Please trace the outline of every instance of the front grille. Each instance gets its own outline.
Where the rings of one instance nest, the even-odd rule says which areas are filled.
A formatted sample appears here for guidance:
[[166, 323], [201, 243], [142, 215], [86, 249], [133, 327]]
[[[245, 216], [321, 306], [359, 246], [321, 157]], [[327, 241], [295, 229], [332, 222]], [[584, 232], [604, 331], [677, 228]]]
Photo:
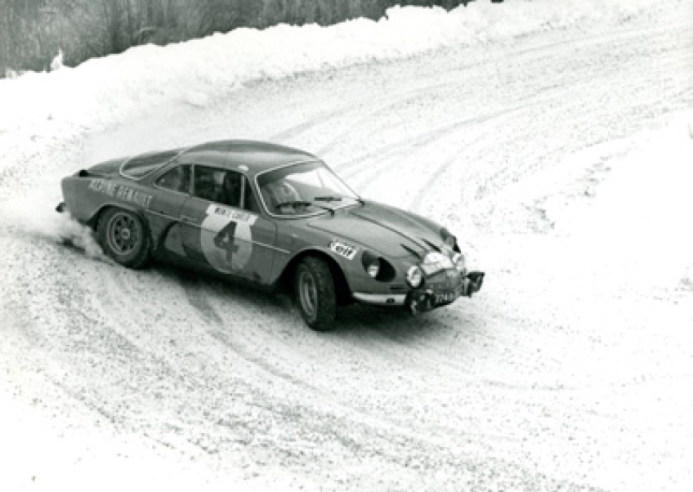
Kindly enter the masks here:
[[459, 272], [455, 269], [446, 269], [426, 278], [426, 284], [433, 287], [444, 288], [454, 288], [460, 284], [461, 280], [461, 276]]

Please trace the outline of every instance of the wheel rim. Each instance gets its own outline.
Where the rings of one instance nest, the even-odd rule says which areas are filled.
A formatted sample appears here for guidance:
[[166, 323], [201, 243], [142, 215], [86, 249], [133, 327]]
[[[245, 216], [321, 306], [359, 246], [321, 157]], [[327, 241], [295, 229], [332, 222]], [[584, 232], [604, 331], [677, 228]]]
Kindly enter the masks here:
[[312, 318], [317, 311], [318, 298], [316, 283], [314, 277], [308, 272], [302, 272], [299, 278], [299, 296], [302, 308], [307, 315]]
[[109, 245], [114, 252], [121, 255], [125, 255], [134, 251], [138, 246], [140, 238], [140, 230], [138, 222], [134, 218], [127, 214], [123, 213], [119, 213], [112, 218], [110, 223], [107, 236]]

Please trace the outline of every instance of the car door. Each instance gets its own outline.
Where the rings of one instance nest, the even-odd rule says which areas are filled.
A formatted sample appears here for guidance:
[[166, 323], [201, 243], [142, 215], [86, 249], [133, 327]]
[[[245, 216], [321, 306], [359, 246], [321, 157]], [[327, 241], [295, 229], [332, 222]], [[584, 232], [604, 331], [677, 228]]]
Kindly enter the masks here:
[[261, 284], [268, 284], [274, 259], [274, 245], [276, 238], [276, 228], [273, 222], [263, 217], [255, 206], [256, 200], [245, 176], [241, 173], [209, 166], [193, 165], [193, 186], [192, 195], [183, 205], [180, 214], [183, 247], [188, 258], [204, 268], [230, 276], [245, 278]]
[[183, 204], [189, 199], [191, 186], [192, 165], [175, 165], [162, 173], [153, 180], [153, 187], [158, 191], [154, 195], [147, 211], [149, 224], [155, 243], [155, 252], [162, 257], [168, 257], [185, 258], [185, 253], [182, 246], [180, 224], [180, 215]]

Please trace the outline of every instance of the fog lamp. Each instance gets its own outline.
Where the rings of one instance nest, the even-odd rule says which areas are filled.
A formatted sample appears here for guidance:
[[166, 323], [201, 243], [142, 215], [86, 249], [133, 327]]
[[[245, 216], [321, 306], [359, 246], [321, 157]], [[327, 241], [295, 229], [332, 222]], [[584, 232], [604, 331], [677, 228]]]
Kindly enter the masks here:
[[377, 259], [375, 259], [369, 263], [366, 269], [367, 273], [372, 277], [375, 278], [377, 277], [379, 272], [380, 272], [380, 261]]
[[413, 288], [418, 288], [421, 284], [423, 280], [423, 275], [421, 269], [417, 266], [413, 266], [408, 269], [406, 276], [406, 279], [409, 285]]

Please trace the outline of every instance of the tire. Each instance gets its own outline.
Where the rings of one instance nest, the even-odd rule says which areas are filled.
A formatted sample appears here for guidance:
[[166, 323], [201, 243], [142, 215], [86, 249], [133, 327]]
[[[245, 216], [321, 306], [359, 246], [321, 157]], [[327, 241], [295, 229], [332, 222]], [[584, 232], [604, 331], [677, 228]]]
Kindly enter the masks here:
[[110, 208], [103, 214], [98, 223], [97, 233], [99, 242], [106, 255], [121, 265], [134, 269], [141, 268], [149, 260], [151, 247], [149, 237], [144, 223], [136, 214], [119, 208]]
[[300, 262], [295, 270], [294, 282], [296, 301], [302, 317], [308, 326], [317, 331], [327, 331], [333, 329], [336, 316], [337, 300], [335, 285], [333, 277], [329, 267], [325, 260], [315, 257], [307, 257]]

